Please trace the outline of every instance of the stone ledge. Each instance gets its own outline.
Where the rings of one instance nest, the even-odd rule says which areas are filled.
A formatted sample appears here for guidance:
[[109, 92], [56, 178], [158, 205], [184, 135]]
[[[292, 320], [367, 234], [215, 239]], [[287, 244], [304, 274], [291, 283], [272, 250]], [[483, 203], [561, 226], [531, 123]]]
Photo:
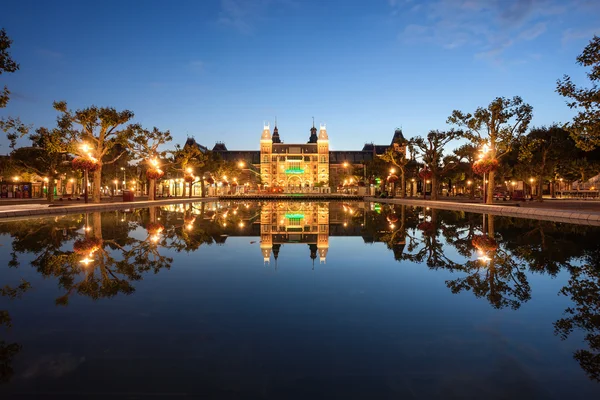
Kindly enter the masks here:
[[8, 211], [3, 211], [0, 205], [0, 220], [4, 218], [31, 216], [59, 215], [90, 212], [104, 211], [127, 208], [143, 208], [151, 206], [157, 206], [173, 204], [218, 201], [217, 197], [209, 197], [201, 198], [195, 197], [193, 198], [182, 198], [162, 199], [151, 201], [141, 201], [113, 203], [100, 203], [84, 204], [73, 206], [62, 206], [50, 207], [47, 205], [40, 205], [40, 208]]
[[574, 212], [570, 210], [565, 211], [552, 209], [544, 209], [490, 205], [467, 203], [457, 203], [441, 201], [423, 200], [417, 203], [414, 199], [402, 199], [394, 198], [390, 199], [382, 198], [365, 197], [364, 201], [390, 204], [396, 204], [417, 205], [421, 207], [428, 207], [496, 215], [509, 216], [520, 218], [545, 220], [578, 224], [595, 225], [600, 225], [600, 214], [596, 213]]

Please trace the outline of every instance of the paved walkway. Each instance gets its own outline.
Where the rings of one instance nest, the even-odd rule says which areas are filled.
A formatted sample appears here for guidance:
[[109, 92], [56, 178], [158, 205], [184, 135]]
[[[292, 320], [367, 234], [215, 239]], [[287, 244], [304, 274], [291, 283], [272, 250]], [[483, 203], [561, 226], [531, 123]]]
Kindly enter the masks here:
[[[409, 205], [489, 214], [543, 220], [600, 226], [600, 202], [596, 202], [593, 205], [589, 204], [586, 209], [581, 208], [581, 203], [593, 203], [589, 201], [555, 200], [549, 200], [541, 203], [537, 202], [527, 202], [523, 203], [507, 202], [501, 202], [489, 205], [464, 201], [436, 200], [438, 201], [409, 198], [404, 199], [398, 198], [387, 199], [381, 198], [365, 197], [365, 201], [394, 204], [404, 204]], [[547, 204], [552, 204], [548, 208]]]
[[25, 217], [33, 216], [58, 215], [77, 213], [101, 211], [132, 208], [146, 207], [154, 205], [177, 204], [204, 201], [218, 201], [217, 197], [194, 197], [188, 198], [175, 197], [171, 198], [159, 199], [153, 201], [141, 200], [131, 202], [115, 201], [109, 201], [98, 203], [90, 203], [72, 202], [66, 203], [58, 202], [51, 204], [46, 202], [42, 204], [20, 203], [21, 204], [0, 205], [0, 219], [4, 218]]

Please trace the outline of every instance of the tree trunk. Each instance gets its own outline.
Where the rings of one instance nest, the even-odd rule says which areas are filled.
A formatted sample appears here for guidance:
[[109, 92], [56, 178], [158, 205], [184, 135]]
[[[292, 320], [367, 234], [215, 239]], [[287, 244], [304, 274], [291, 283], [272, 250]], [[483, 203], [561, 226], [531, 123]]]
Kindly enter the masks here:
[[538, 202], [542, 202], [543, 200], [543, 181], [542, 176], [538, 176], [538, 181], [537, 194], [536, 192]]
[[149, 182], [148, 196], [148, 200], [152, 201], [155, 200], [156, 182], [156, 180], [154, 179], [150, 179]]
[[436, 200], [438, 199], [437, 182], [437, 176], [434, 174], [432, 174], [431, 181], [431, 194], [430, 199], [432, 200]]
[[550, 181], [550, 193], [552, 199], [556, 198], [555, 187], [555, 183], [554, 179], [551, 183]]
[[95, 212], [91, 213], [91, 219], [92, 237], [102, 240], [102, 226], [101, 213], [99, 212]]
[[423, 179], [422, 182], [422, 187], [423, 199], [426, 199], [426, 193], [427, 185], [426, 180]]
[[46, 186], [47, 187], [47, 191], [46, 198], [48, 202], [52, 203], [54, 200], [54, 188], [55, 186], [54, 179], [52, 176], [51, 179], [50, 177]]
[[487, 217], [488, 222], [487, 225], [488, 236], [490, 239], [494, 239], [495, 234], [494, 221], [494, 215], [490, 214], [488, 214]]
[[405, 172], [403, 168], [401, 171], [401, 198], [405, 198], [406, 196], [406, 187]]
[[148, 208], [149, 212], [149, 222], [151, 223], [155, 223], [157, 220], [157, 208], [154, 206], [152, 206]]
[[[98, 166], [100, 167], [92, 173], [93, 177], [92, 194], [91, 198], [93, 203], [100, 203], [101, 199], [101, 182], [102, 170], [102, 166]], [[88, 178], [89, 180], [89, 176], [88, 174]]]
[[203, 177], [200, 181], [201, 187], [201, 197], [204, 198], [205, 196], [205, 186]]
[[495, 171], [492, 171], [488, 173], [488, 180], [486, 198], [485, 204], [492, 204], [493, 202], [493, 194], [495, 186], [494, 183], [495, 175]]

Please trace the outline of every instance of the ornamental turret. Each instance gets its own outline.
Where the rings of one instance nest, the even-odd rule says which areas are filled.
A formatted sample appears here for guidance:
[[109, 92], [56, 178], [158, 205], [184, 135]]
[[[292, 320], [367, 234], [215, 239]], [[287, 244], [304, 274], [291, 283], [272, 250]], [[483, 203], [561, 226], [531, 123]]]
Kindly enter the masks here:
[[312, 143], [316, 144], [318, 140], [317, 131], [316, 127], [314, 125], [314, 119], [313, 121], [313, 125], [311, 129], [310, 130], [310, 135], [308, 143]]
[[272, 143], [281, 143], [281, 142], [278, 130], [276, 123], [275, 125], [272, 137]]
[[270, 163], [273, 143], [272, 140], [269, 123], [265, 123], [264, 126], [263, 132], [261, 136], [260, 155], [260, 161], [261, 165], [260, 170], [260, 175], [264, 183], [265, 182], [271, 182], [270, 167]]
[[318, 181], [323, 183], [327, 187], [329, 183], [329, 144], [328, 137], [325, 124], [320, 124], [320, 128], [317, 142], [318, 150]]

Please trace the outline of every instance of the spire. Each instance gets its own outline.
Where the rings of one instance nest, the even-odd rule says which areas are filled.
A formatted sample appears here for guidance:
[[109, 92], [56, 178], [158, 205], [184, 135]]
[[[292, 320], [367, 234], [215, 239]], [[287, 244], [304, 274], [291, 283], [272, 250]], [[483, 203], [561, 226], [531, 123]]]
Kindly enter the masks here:
[[317, 130], [314, 124], [314, 117], [312, 117], [313, 121], [313, 125], [311, 129], [310, 130], [310, 135], [308, 143], [317, 143], [318, 138], [317, 134]]
[[280, 137], [278, 132], [277, 123], [277, 117], [275, 117], [275, 124], [272, 137], [272, 142], [275, 143], [281, 143]]

